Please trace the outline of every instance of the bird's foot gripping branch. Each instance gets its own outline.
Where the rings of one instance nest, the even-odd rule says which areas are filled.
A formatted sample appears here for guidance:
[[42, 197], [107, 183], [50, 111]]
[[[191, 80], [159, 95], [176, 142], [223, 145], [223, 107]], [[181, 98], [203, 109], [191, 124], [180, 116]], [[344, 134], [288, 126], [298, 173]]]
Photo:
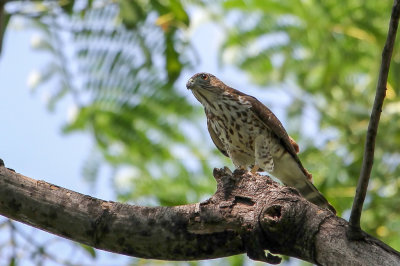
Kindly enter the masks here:
[[226, 169], [214, 169], [214, 176], [217, 182], [217, 191], [209, 200], [200, 204], [199, 217], [192, 222], [189, 227], [194, 233], [211, 233], [227, 230], [231, 230], [237, 233], [242, 240], [244, 248], [250, 258], [274, 264], [280, 263], [281, 259], [269, 252], [267, 256], [264, 250], [268, 250], [273, 253], [282, 254], [293, 256], [315, 263], [315, 241], [314, 237], [318, 232], [320, 225], [330, 218], [339, 219], [329, 211], [320, 208], [310, 203], [300, 196], [296, 189], [288, 187], [283, 187], [268, 177], [238, 169], [232, 173]]
[[282, 186], [268, 177], [241, 170], [237, 170], [232, 173], [227, 169], [214, 169], [214, 176], [217, 181], [217, 191], [209, 200], [200, 203], [168, 207], [144, 207], [101, 200], [44, 182], [29, 178], [8, 169], [0, 164], [0, 214], [15, 220], [63, 237], [103, 250], [143, 258], [169, 260], [200, 260], [224, 257], [243, 253], [247, 253], [250, 258], [271, 263], [279, 263], [280, 258], [271, 254], [266, 255], [265, 251], [299, 258], [312, 263], [323, 265], [335, 264], [342, 265], [400, 265], [400, 254], [381, 242], [367, 235], [361, 241], [350, 241], [345, 234], [349, 224], [328, 210], [320, 208], [301, 197], [295, 189]]

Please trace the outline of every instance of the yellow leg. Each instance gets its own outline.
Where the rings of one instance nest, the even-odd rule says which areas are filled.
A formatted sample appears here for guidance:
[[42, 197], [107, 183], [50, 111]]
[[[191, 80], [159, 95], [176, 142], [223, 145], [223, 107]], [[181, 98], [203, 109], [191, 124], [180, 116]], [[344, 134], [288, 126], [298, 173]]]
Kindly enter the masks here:
[[235, 168], [238, 170], [247, 170], [247, 167], [243, 165], [241, 165]]
[[229, 174], [232, 175], [232, 171], [226, 166], [224, 166], [224, 171]]
[[250, 172], [253, 174], [254, 174], [258, 171], [260, 167], [258, 165], [254, 165]]

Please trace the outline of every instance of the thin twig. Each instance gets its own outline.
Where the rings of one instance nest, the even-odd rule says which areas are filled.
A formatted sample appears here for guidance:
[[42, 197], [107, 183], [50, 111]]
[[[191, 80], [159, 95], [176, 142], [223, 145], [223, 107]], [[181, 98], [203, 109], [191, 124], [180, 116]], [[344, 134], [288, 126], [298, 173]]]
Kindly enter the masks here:
[[366, 140], [363, 161], [355, 197], [352, 208], [350, 219], [350, 226], [349, 237], [354, 239], [359, 238], [361, 230], [360, 225], [360, 220], [363, 204], [365, 199], [374, 158], [375, 141], [378, 129], [378, 126], [382, 110], [383, 103], [386, 93], [386, 88], [390, 64], [398, 26], [400, 14], [400, 0], [394, 0], [387, 38], [382, 54], [382, 58], [379, 76], [377, 86], [375, 99], [369, 123]]
[[0, 0], [0, 53], [1, 55], [2, 50], [4, 34], [5, 33], [6, 21], [6, 17], [4, 8], [5, 4], [5, 2], [3, 2]]

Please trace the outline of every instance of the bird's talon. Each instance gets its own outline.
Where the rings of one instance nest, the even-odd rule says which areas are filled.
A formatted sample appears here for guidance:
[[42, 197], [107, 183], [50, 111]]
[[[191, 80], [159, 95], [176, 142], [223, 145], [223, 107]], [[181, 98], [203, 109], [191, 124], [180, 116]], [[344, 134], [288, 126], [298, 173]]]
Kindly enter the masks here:
[[260, 167], [258, 165], [254, 165], [250, 172], [252, 173], [250, 174], [255, 174], [259, 169]]
[[224, 166], [224, 171], [229, 174], [232, 175], [232, 171], [226, 166]]

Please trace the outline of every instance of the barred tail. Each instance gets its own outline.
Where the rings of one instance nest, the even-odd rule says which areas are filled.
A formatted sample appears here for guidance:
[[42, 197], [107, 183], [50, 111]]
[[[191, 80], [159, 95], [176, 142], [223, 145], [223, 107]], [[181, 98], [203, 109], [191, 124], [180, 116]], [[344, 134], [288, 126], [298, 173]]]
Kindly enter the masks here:
[[294, 158], [293, 155], [289, 154], [287, 151], [282, 154], [274, 158], [274, 170], [270, 173], [279, 179], [286, 185], [294, 187], [299, 191], [302, 196], [311, 202], [321, 207], [328, 209], [336, 214], [336, 211], [329, 203], [325, 198], [311, 182], [310, 174], [303, 168], [299, 160]]
[[296, 183], [294, 187], [301, 193], [301, 195], [309, 201], [321, 207], [328, 209], [334, 213], [336, 215], [336, 211], [333, 206], [329, 204], [329, 203], [326, 199], [311, 182], [307, 179], [303, 179], [304, 182], [299, 183], [299, 182]]

